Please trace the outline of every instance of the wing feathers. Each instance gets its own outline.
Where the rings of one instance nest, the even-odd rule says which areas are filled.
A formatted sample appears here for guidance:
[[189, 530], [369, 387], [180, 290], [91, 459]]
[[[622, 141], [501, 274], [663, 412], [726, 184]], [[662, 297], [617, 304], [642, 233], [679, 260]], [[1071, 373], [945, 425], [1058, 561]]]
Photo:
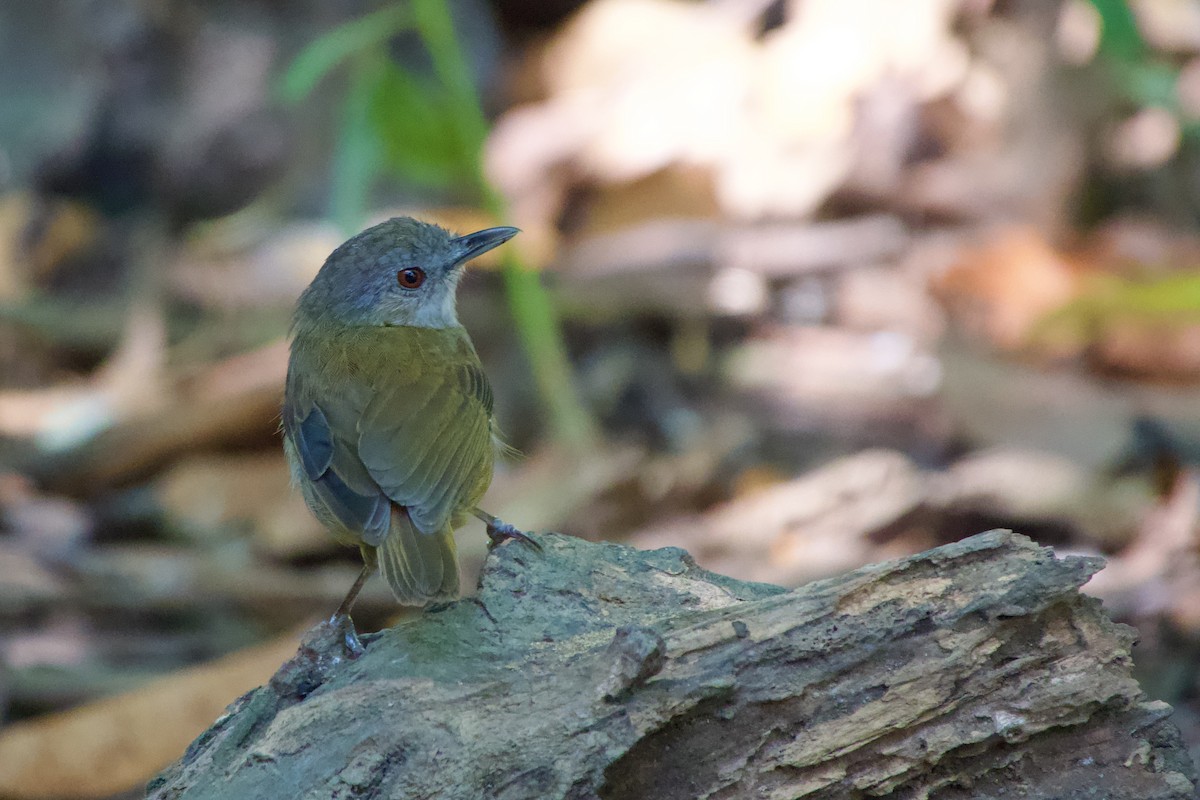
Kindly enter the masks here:
[[[305, 473], [310, 480], [317, 480], [329, 467], [332, 461], [334, 448], [328, 423], [324, 414], [318, 406], [313, 405], [307, 416], [290, 426], [299, 459]], [[285, 409], [285, 419], [293, 419], [293, 415]]]
[[[338, 450], [337, 441], [321, 408], [313, 403], [303, 419], [297, 420], [294, 408], [285, 408], [285, 430], [291, 439], [296, 457], [309, 483], [308, 491], [342, 527], [360, 532], [365, 543], [377, 545], [386, 534], [390, 523], [388, 500], [372, 483], [364, 493], [349, 485], [335, 462], [345, 460], [336, 458]], [[361, 485], [362, 478], [355, 482]]]
[[463, 497], [485, 483], [491, 469], [490, 416], [481, 397], [490, 397], [482, 371], [426, 365], [418, 383], [394, 387], [391, 391], [376, 393], [359, 423], [358, 451], [364, 465], [386, 495], [409, 510], [413, 524], [428, 535], [443, 529]]

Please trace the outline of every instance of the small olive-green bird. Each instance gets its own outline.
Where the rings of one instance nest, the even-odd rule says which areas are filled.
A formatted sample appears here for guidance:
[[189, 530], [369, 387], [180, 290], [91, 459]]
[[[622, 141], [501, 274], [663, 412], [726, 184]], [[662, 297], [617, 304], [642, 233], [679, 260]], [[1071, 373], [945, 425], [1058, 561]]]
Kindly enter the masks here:
[[377, 564], [400, 604], [419, 605], [456, 596], [460, 584], [453, 531], [473, 515], [483, 520], [493, 541], [506, 538], [531, 539], [476, 507], [492, 479], [496, 439], [492, 391], [469, 336], [456, 317], [456, 290], [465, 262], [506, 242], [519, 231], [511, 227], [496, 227], [457, 237], [435, 225], [400, 216], [363, 231], [334, 250], [300, 298], [294, 320], [283, 416], [284, 447], [294, 476], [310, 509], [341, 543], [359, 546], [366, 565], [334, 618], [344, 617]]

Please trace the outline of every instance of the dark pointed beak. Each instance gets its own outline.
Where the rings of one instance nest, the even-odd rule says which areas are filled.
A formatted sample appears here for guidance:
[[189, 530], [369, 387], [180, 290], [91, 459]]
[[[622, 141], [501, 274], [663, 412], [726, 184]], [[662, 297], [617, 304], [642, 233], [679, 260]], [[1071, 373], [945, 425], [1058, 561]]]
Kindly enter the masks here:
[[452, 242], [458, 253], [455, 264], [461, 265], [493, 249], [506, 242], [520, 232], [518, 228], [505, 226], [485, 229], [456, 238]]

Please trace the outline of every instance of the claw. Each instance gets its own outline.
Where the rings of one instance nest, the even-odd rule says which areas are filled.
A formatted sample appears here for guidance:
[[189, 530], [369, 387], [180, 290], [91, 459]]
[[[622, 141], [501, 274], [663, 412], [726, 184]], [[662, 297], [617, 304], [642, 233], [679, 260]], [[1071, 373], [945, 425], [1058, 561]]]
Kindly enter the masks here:
[[516, 540], [531, 547], [539, 552], [543, 552], [543, 548], [531, 536], [512, 525], [495, 518], [486, 524], [486, 532], [493, 547], [507, 540]]
[[356, 659], [365, 653], [365, 648], [349, 615], [335, 612], [321, 627], [328, 631], [332, 638], [337, 639], [342, 646], [345, 658]]
[[335, 669], [345, 661], [357, 659], [365, 653], [365, 648], [359, 638], [349, 617], [343, 614], [336, 614], [305, 632], [295, 655], [280, 667], [270, 681], [271, 685], [280, 696], [304, 698], [325, 682]]

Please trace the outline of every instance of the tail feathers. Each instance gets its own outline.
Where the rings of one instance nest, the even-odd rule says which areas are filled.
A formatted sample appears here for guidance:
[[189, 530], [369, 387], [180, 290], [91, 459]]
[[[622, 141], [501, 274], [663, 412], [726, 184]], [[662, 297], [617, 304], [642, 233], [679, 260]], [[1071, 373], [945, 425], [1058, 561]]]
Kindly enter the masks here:
[[418, 530], [404, 510], [393, 507], [390, 530], [376, 551], [380, 569], [400, 604], [420, 606], [432, 601], [451, 599], [458, 595], [459, 579], [455, 543], [452, 529], [448, 524], [444, 530], [429, 535]]

